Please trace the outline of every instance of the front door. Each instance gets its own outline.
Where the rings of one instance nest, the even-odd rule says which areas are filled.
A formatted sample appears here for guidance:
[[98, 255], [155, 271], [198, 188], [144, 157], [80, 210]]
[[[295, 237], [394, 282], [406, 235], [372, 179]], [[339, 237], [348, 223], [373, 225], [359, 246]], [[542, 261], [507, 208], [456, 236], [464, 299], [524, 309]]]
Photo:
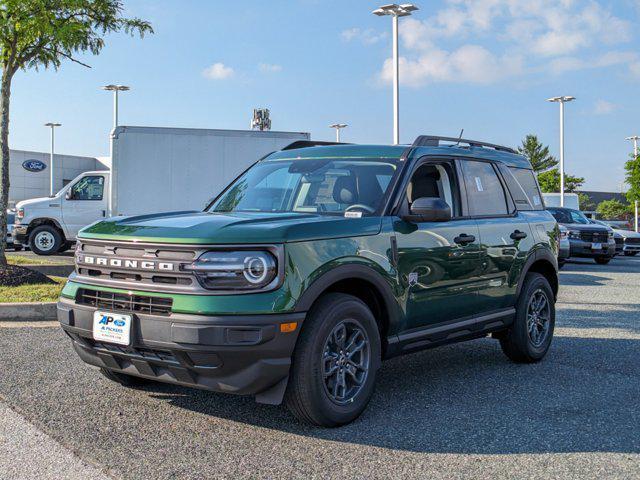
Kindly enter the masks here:
[[105, 175], [96, 174], [81, 177], [71, 188], [69, 194], [62, 204], [62, 215], [68, 231], [71, 235], [75, 236], [80, 229], [106, 216], [107, 202]]
[[476, 312], [477, 294], [477, 285], [480, 275], [480, 236], [476, 219], [461, 219], [461, 196], [454, 167], [451, 162], [430, 160], [418, 165], [413, 174], [406, 193], [407, 208], [410, 203], [421, 197], [439, 197], [448, 203], [452, 210], [453, 220], [445, 222], [407, 222], [397, 218], [394, 224], [398, 255], [398, 269], [400, 282], [406, 296], [406, 324], [403, 329], [413, 329], [470, 316]]

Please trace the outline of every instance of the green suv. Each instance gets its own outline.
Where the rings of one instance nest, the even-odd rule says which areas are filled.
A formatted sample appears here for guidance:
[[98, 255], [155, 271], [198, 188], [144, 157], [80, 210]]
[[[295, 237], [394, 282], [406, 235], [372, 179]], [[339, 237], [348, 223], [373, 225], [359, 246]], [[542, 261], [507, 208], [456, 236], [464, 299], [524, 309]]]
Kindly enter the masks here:
[[529, 161], [506, 147], [468, 140], [421, 136], [410, 146], [369, 146], [297, 142], [260, 160], [234, 181], [203, 212], [180, 212], [108, 219], [83, 229], [76, 247], [76, 269], [64, 288], [58, 306], [58, 319], [80, 357], [112, 380], [128, 386], [155, 380], [232, 394], [253, 395], [259, 403], [278, 404], [284, 402], [299, 419], [316, 425], [337, 426], [357, 419], [370, 400], [382, 360], [431, 347], [489, 336], [498, 340], [505, 354], [514, 362], [536, 362], [544, 357], [552, 341], [558, 284], [557, 267], [558, 225], [545, 208]]

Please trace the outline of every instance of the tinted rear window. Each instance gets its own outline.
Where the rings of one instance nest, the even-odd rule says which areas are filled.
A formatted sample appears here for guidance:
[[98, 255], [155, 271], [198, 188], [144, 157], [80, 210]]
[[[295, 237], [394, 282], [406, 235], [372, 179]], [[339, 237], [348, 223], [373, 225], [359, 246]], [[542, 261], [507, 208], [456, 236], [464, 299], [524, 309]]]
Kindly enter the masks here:
[[535, 174], [532, 170], [521, 168], [501, 166], [501, 171], [506, 182], [509, 190], [517, 206], [518, 210], [544, 210], [544, 205]]

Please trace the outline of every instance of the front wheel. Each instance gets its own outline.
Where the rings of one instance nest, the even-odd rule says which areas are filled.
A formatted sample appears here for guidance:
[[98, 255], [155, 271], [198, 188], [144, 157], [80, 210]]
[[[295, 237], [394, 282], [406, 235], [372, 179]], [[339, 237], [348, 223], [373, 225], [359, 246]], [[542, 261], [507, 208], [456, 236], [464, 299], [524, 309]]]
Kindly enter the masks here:
[[553, 292], [549, 283], [543, 275], [536, 273], [527, 273], [516, 307], [516, 314], [514, 322], [510, 328], [500, 340], [502, 349], [509, 359], [517, 363], [533, 363], [541, 360], [546, 354], [552, 342], [555, 323], [555, 301]]
[[295, 350], [289, 382], [285, 396], [286, 405], [299, 420], [318, 426], [333, 427], [346, 424], [357, 418], [365, 409], [373, 393], [376, 376], [381, 357], [380, 336], [376, 320], [367, 306], [357, 298], [346, 294], [332, 293], [321, 298], [311, 310], [306, 320]]
[[594, 259], [597, 264], [601, 265], [605, 265], [609, 263], [610, 263], [611, 259], [610, 257], [598, 257]]
[[55, 227], [48, 225], [42, 225], [35, 228], [29, 237], [29, 245], [31, 250], [38, 255], [52, 255], [58, 252], [64, 242], [61, 234]]

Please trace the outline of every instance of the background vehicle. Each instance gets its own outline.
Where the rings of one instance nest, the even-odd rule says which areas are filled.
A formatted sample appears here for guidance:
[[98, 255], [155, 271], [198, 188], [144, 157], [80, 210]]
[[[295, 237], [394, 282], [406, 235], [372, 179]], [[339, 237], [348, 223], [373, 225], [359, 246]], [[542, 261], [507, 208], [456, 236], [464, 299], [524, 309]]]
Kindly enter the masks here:
[[612, 231], [615, 243], [615, 249], [616, 255], [622, 254], [624, 252], [625, 240], [625, 236], [621, 230], [613, 225], [609, 222], [599, 220], [589, 219], [592, 224], [604, 226]]
[[58, 305], [58, 318], [79, 356], [114, 381], [128, 385], [145, 380], [156, 380], [230, 393], [254, 395], [259, 402], [277, 404], [284, 402], [299, 419], [316, 425], [337, 426], [353, 420], [367, 407], [381, 360], [425, 348], [492, 335], [499, 340], [504, 353], [514, 362], [533, 363], [543, 359], [552, 341], [557, 290], [558, 227], [545, 208], [529, 161], [508, 148], [469, 140], [419, 136], [412, 146], [384, 146], [295, 144], [264, 158], [231, 184], [203, 211], [108, 219], [81, 230], [76, 251], [76, 271], [65, 286]]
[[83, 173], [74, 179], [54, 196], [21, 201], [16, 206], [19, 224], [16, 229], [16, 239], [20, 244], [29, 245], [35, 254], [50, 255], [70, 248], [80, 228], [110, 216], [122, 216], [173, 211], [201, 209], [216, 194], [257, 159], [297, 140], [308, 140], [310, 134], [291, 132], [187, 129], [120, 126], [113, 131], [111, 167], [109, 171], [92, 171]]
[[[578, 194], [574, 193], [564, 193], [564, 208], [570, 208], [576, 210], [580, 210], [579, 203], [579, 199]], [[542, 194], [546, 207], [560, 207], [560, 193], [544, 193]]]
[[570, 246], [570, 257], [593, 258], [597, 264], [607, 264], [615, 255], [616, 250], [613, 231], [611, 228], [594, 224], [578, 210], [567, 208], [549, 207], [547, 209], [559, 223], [563, 225], [569, 230], [568, 235]]
[[558, 267], [562, 268], [570, 257], [570, 242], [568, 237], [569, 231], [564, 225], [559, 224], [560, 237], [558, 253]]
[[7, 210], [7, 232], [6, 243], [9, 248], [12, 248], [17, 251], [22, 250], [22, 245], [14, 243], [13, 232], [15, 220], [15, 212], [11, 210]]

